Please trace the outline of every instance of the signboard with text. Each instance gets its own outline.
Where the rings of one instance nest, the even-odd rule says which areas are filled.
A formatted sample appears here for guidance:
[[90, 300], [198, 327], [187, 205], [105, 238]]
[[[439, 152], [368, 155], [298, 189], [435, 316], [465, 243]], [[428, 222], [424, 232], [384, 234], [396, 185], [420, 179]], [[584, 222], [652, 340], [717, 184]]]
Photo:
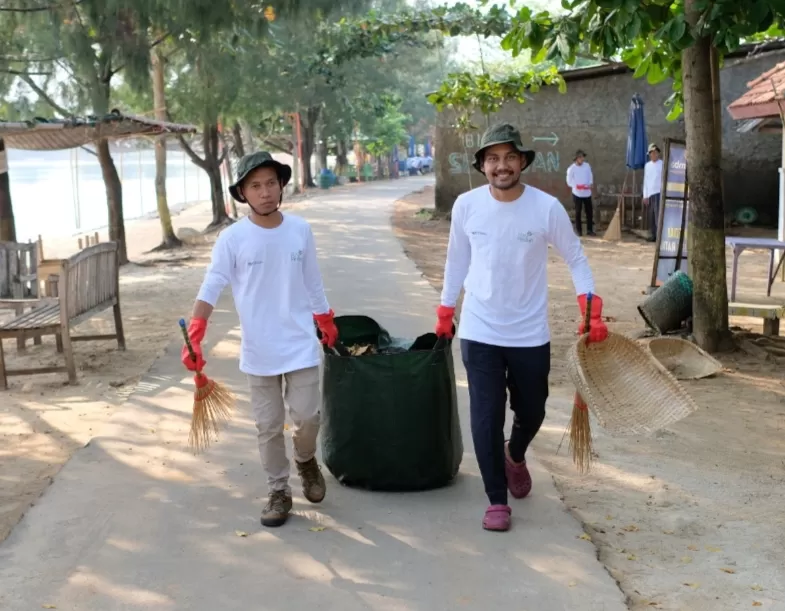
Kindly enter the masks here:
[[688, 213], [688, 186], [685, 142], [676, 140], [666, 139], [663, 163], [663, 172], [656, 247], [651, 286], [660, 286], [677, 270], [686, 270], [688, 255], [687, 241]]

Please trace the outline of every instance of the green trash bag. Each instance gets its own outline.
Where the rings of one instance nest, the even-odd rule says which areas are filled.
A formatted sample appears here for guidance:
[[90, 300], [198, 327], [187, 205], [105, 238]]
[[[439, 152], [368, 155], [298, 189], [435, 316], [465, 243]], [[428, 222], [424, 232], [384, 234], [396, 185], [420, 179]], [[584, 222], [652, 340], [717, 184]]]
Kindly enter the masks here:
[[[323, 463], [343, 485], [383, 491], [411, 491], [433, 489], [449, 484], [457, 473], [462, 459], [463, 449], [457, 405], [453, 360], [450, 344], [430, 333], [411, 340], [391, 338], [388, 332], [367, 316], [341, 316], [334, 319], [339, 331], [340, 343], [337, 347], [340, 354], [325, 348], [323, 388], [324, 399], [321, 438]], [[377, 353], [350, 357], [346, 348], [358, 345], [372, 345]]]

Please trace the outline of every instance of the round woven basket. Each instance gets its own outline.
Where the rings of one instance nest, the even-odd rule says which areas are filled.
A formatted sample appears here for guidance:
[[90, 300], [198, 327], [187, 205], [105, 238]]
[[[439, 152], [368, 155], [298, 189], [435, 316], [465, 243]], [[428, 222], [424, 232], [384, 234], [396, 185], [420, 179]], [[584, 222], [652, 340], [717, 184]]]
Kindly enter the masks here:
[[672, 337], [662, 337], [649, 340], [646, 345], [652, 356], [664, 366], [672, 375], [681, 380], [698, 379], [709, 377], [718, 373], [723, 369], [722, 364], [695, 344], [682, 338]]
[[599, 343], [587, 343], [587, 335], [580, 338], [567, 353], [568, 373], [577, 390], [602, 427], [611, 435], [620, 436], [647, 435], [681, 420], [696, 410], [697, 406], [673, 375], [651, 355], [649, 351], [637, 342], [621, 334], [609, 333], [607, 340]]

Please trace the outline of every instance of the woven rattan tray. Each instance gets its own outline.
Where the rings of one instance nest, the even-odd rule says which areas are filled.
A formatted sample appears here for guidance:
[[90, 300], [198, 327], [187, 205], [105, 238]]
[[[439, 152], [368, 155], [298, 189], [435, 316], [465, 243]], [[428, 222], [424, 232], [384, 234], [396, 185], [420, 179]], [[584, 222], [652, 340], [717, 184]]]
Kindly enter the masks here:
[[697, 405], [672, 374], [650, 354], [648, 349], [626, 336], [611, 332], [605, 341], [597, 343], [587, 343], [587, 336], [581, 337], [567, 353], [568, 373], [577, 390], [601, 426], [610, 434], [616, 436], [647, 435], [681, 420], [697, 409]]
[[718, 373], [724, 368], [722, 364], [695, 344], [682, 338], [674, 337], [660, 337], [649, 340], [645, 344], [652, 356], [664, 366], [672, 375], [681, 380], [698, 379], [709, 377]]

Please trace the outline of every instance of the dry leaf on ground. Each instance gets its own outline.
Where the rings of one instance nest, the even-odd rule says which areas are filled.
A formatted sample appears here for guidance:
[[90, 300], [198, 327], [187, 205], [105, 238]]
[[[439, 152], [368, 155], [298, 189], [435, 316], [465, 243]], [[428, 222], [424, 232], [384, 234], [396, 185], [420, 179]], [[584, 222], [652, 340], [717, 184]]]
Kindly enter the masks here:
[[247, 537], [248, 535], [248, 533], [244, 531], [238, 530], [235, 531], [236, 536], [241, 537]]
[[720, 570], [726, 573], [730, 574], [734, 574], [736, 573], [735, 569], [729, 568], [721, 568]]
[[322, 526], [317, 526], [319, 527], [313, 527], [309, 528], [309, 531], [314, 532], [320, 532], [324, 531], [326, 527]]

